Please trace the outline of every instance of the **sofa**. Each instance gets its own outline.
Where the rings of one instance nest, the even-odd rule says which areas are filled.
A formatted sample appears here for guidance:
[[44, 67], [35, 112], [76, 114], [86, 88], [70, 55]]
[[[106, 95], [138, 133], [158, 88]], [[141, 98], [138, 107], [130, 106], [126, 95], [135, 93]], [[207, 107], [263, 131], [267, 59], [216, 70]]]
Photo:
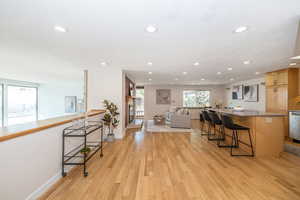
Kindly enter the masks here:
[[166, 115], [166, 123], [172, 128], [187, 128], [187, 129], [191, 128], [191, 116], [187, 109], [180, 109], [174, 112], [167, 112]]

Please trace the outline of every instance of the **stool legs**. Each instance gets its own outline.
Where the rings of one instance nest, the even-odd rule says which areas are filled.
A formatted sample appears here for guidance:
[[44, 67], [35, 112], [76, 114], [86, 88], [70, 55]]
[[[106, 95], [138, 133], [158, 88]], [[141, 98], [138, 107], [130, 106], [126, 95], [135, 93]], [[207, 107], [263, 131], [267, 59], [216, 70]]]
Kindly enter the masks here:
[[251, 136], [250, 129], [248, 129], [248, 133], [250, 144], [251, 150], [251, 154], [233, 154], [233, 143], [235, 143], [236, 148], [239, 148], [238, 130], [237, 132], [237, 130], [233, 130], [232, 140], [231, 155], [232, 156], [248, 156], [253, 157], [254, 155], [253, 145]]
[[[201, 133], [201, 136], [208, 136], [209, 135], [210, 127], [210, 123], [208, 123], [207, 132], [208, 133]], [[204, 132], [204, 125], [207, 124], [205, 120], [203, 123], [203, 125], [202, 130], [203, 128], [202, 132]]]
[[[230, 148], [235, 146], [232, 145], [222, 145], [221, 146], [220, 141], [225, 141], [226, 140], [225, 127], [223, 125], [220, 127], [221, 131], [220, 138], [217, 143], [218, 147], [223, 148]], [[233, 134], [232, 137], [233, 139]]]
[[217, 133], [221, 134], [222, 130], [221, 131], [221, 127], [220, 125], [219, 130], [216, 129], [216, 125], [214, 123], [213, 127], [214, 129], [214, 133], [213, 134], [209, 134], [208, 139], [210, 141], [218, 141], [219, 143], [220, 140], [224, 140], [223, 139], [217, 136], [216, 138], [212, 138], [209, 136], [211, 136], [215, 135], [213, 136], [218, 135]]

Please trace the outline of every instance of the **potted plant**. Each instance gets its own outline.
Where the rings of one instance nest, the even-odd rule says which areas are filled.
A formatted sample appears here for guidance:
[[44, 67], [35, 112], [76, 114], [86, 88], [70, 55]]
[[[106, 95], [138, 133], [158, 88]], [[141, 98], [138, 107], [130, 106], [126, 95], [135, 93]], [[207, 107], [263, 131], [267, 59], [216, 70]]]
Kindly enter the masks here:
[[118, 127], [119, 123], [118, 117], [120, 113], [118, 111], [118, 106], [113, 103], [107, 100], [104, 100], [103, 102], [106, 112], [104, 115], [103, 119], [104, 125], [108, 127], [107, 141], [111, 142], [114, 141], [114, 129], [116, 129]]
[[86, 156], [91, 152], [91, 148], [89, 147], [85, 147], [86, 148], [82, 148], [80, 151], [81, 154], [85, 154]]

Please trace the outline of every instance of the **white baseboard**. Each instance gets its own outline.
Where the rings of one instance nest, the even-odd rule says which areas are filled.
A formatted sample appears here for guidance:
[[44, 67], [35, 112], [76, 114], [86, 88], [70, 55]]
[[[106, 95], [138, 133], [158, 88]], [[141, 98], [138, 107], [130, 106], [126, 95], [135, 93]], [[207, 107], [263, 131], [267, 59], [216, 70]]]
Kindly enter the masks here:
[[54, 176], [50, 178], [47, 182], [42, 185], [28, 196], [25, 200], [35, 200], [43, 194], [54, 184], [62, 177], [61, 174], [61, 172], [58, 173]]

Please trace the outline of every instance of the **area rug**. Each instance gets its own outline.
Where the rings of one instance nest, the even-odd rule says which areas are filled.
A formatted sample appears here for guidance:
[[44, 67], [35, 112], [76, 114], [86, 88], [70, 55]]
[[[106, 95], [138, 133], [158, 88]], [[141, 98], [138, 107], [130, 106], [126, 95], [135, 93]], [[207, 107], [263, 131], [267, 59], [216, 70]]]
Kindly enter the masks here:
[[148, 132], [174, 132], [181, 133], [179, 132], [184, 133], [189, 133], [193, 131], [192, 129], [178, 128], [171, 128], [170, 126], [166, 125], [155, 125], [153, 120], [147, 120], [145, 124], [145, 130]]

